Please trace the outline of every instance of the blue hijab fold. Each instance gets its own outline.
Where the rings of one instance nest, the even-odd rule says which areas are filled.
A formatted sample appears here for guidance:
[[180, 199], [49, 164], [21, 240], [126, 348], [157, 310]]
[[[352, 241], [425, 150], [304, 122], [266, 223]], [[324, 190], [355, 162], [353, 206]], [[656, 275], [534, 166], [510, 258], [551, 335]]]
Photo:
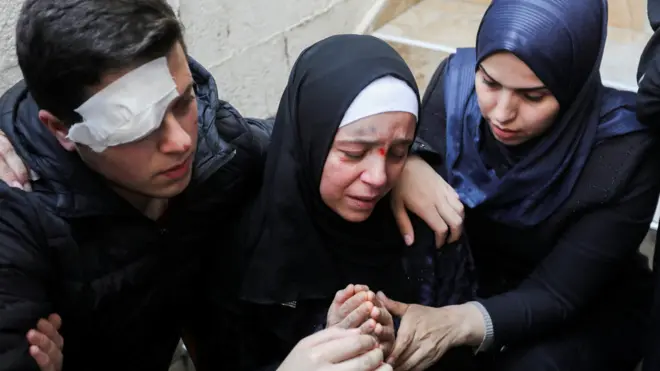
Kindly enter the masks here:
[[[561, 206], [571, 193], [594, 146], [604, 139], [646, 129], [635, 118], [635, 94], [606, 88], [602, 85], [599, 70], [607, 33], [607, 0], [494, 0], [484, 15], [478, 32], [476, 48], [459, 49], [447, 64], [444, 76], [444, 91], [447, 125], [445, 164], [447, 171], [447, 180], [458, 193], [463, 203], [470, 208], [480, 206], [494, 220], [510, 225], [523, 227], [536, 225], [546, 219]], [[480, 151], [482, 118], [475, 93], [475, 74], [479, 63], [492, 54], [503, 51], [511, 52], [526, 64], [548, 88], [560, 104], [560, 111], [553, 125], [524, 156], [505, 174], [499, 177], [485, 165]]]

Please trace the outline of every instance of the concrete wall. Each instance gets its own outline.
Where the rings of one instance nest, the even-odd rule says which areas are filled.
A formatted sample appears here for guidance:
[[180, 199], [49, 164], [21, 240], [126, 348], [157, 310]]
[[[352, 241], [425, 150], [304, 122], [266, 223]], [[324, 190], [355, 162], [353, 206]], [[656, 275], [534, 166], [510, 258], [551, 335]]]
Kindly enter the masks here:
[[15, 40], [14, 36], [16, 21], [22, 0], [0, 0], [0, 93], [3, 92], [14, 83], [20, 79], [20, 72], [18, 68], [14, 48]]
[[[168, 0], [179, 15], [186, 29], [185, 34], [190, 54], [210, 70], [217, 80], [221, 97], [235, 105], [244, 115], [263, 116], [275, 113], [282, 90], [286, 83], [290, 69], [296, 58], [303, 49], [319, 39], [333, 34], [352, 32], [374, 2], [371, 0]], [[14, 27], [23, 0], [0, 0], [0, 94], [20, 78], [14, 50]]]

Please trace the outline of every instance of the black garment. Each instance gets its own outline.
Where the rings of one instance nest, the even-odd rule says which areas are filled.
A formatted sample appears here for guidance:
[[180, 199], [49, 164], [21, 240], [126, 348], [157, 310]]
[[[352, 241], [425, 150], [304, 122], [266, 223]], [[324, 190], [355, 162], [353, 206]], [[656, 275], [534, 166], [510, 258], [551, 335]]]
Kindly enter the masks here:
[[[507, 349], [504, 353], [529, 351], [540, 348], [550, 357], [567, 352], [567, 348], [549, 346], [550, 339], [568, 346], [578, 344], [574, 357], [558, 363], [560, 367], [538, 366], [534, 370], [631, 370], [641, 357], [641, 347], [650, 304], [651, 279], [646, 260], [638, 251], [652, 218], [660, 187], [660, 174], [655, 163], [658, 153], [657, 140], [647, 132], [638, 132], [608, 139], [596, 144], [576, 185], [566, 202], [548, 220], [529, 228], [517, 228], [494, 222], [486, 216], [486, 205], [466, 210], [465, 228], [475, 259], [482, 302], [492, 317], [495, 333], [494, 350]], [[423, 100], [418, 150], [443, 176], [444, 131], [443, 62], [435, 73]], [[492, 147], [481, 149], [492, 169], [501, 174], [508, 170], [510, 160]], [[604, 100], [610, 94], [630, 94], [606, 88]], [[497, 363], [487, 362], [484, 369], [497, 369]], [[502, 366], [506, 370], [519, 370]]]
[[373, 81], [385, 76], [392, 76], [401, 80], [417, 92], [417, 88], [413, 75], [399, 54], [386, 43], [374, 37], [359, 35], [338, 35], [320, 41], [303, 52], [295, 64], [279, 106], [264, 174], [262, 187], [252, 208], [246, 230], [247, 241], [244, 246], [254, 251], [245, 274], [241, 296], [248, 301], [265, 304], [281, 303], [307, 299], [331, 298], [335, 292], [350, 283], [366, 284], [374, 290], [383, 290], [394, 298], [405, 301], [407, 294], [407, 278], [400, 263], [405, 245], [395, 223], [387, 198], [379, 201], [371, 216], [363, 222], [352, 223], [345, 220], [325, 205], [319, 190], [324, 164], [343, 116], [356, 96]]
[[62, 334], [65, 340], [64, 357], [66, 370], [167, 370], [182, 330], [197, 313], [194, 303], [198, 298], [197, 288], [201, 286], [200, 265], [203, 258], [214, 249], [222, 249], [222, 228], [235, 214], [260, 181], [269, 127], [256, 121], [248, 123], [228, 104], [218, 100], [215, 83], [210, 74], [192, 60], [190, 65], [197, 88], [199, 116], [199, 137], [191, 184], [185, 192], [172, 200], [166, 214], [156, 222], [145, 217], [114, 192], [74, 154], [65, 151], [37, 118], [38, 108], [21, 81], [0, 98], [0, 128], [7, 134], [19, 155], [40, 177], [33, 185], [33, 193], [10, 189], [2, 182], [0, 189], [0, 370], [38, 370], [37, 365], [29, 354], [25, 334], [36, 325], [38, 319], [54, 312], [59, 313], [63, 320]]
[[[656, 30], [648, 42], [641, 56], [637, 73], [638, 84], [639, 86], [637, 94], [637, 116], [640, 122], [655, 126], [660, 119], [660, 31]], [[656, 16], [660, 19], [660, 1], [649, 0], [649, 12], [654, 2], [658, 8]]]
[[644, 319], [647, 314], [621, 307], [629, 304], [614, 302], [609, 310], [597, 313], [595, 317], [586, 319], [567, 328], [563, 331], [557, 331], [537, 339], [527, 346], [514, 346], [502, 352], [493, 351], [476, 356], [477, 370], [492, 371], [522, 371], [535, 370], [546, 371], [611, 370], [632, 371], [640, 361], [640, 349], [644, 339], [639, 337], [645, 323]]
[[651, 317], [650, 324], [648, 328], [648, 341], [646, 347], [647, 352], [646, 352], [643, 364], [643, 371], [660, 371], [660, 252], [660, 239], [656, 237], [656, 243], [654, 248], [653, 265], [654, 287], [654, 296], [653, 305], [651, 311]]
[[[369, 285], [372, 290], [382, 290], [396, 300], [444, 306], [449, 301], [464, 302], [472, 292], [463, 279], [471, 258], [467, 249], [457, 245], [438, 254], [434, 245], [434, 235], [426, 226], [416, 229], [416, 245], [406, 248], [392, 217], [387, 200], [382, 200], [366, 222], [351, 224], [329, 210], [320, 198], [319, 185], [324, 164], [339, 124], [345, 112], [357, 94], [374, 80], [389, 75], [399, 78], [415, 89], [414, 78], [399, 55], [384, 42], [370, 36], [342, 35], [326, 39], [305, 50], [293, 69], [279, 108], [266, 165], [263, 188], [255, 202], [234, 229], [231, 258], [224, 252], [208, 263], [214, 268], [209, 279], [209, 311], [214, 314], [200, 331], [202, 340], [197, 349], [200, 359], [201, 371], [217, 367], [217, 350], [222, 349], [235, 356], [221, 358], [223, 368], [234, 370], [275, 370], [299, 340], [325, 327], [327, 311], [336, 292], [350, 283]], [[256, 247], [250, 243], [256, 239]]]
[[[660, 0], [647, 0], [647, 12], [651, 27], [654, 33], [648, 42], [640, 58], [637, 74], [639, 84], [637, 106], [637, 116], [640, 121], [653, 125], [657, 124], [660, 120], [660, 30]], [[651, 312], [651, 320], [648, 329], [648, 341], [646, 345], [646, 352], [643, 364], [643, 371], [660, 371], [660, 273], [659, 269], [660, 255], [660, 240], [656, 239], [655, 251], [653, 261], [654, 287], [654, 300]]]

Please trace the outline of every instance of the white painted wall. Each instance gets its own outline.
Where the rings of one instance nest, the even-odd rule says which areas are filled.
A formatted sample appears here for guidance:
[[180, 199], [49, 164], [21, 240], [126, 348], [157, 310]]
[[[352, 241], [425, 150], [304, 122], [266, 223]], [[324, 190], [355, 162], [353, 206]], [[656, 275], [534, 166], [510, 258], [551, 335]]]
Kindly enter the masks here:
[[[185, 37], [191, 55], [208, 68], [217, 80], [221, 98], [231, 102], [245, 115], [261, 117], [275, 113], [280, 96], [293, 63], [301, 51], [312, 43], [332, 34], [352, 32], [375, 0], [168, 0], [179, 15], [185, 27]], [[14, 32], [17, 16], [23, 0], [0, 0], [0, 94], [21, 78], [17, 64], [14, 48]]]

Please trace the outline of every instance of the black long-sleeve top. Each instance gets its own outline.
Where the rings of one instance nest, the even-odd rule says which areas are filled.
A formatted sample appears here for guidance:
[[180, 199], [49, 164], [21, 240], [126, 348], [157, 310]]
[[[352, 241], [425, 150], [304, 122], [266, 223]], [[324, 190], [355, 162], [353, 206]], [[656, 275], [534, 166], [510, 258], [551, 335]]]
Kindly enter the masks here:
[[[658, 200], [660, 174], [657, 170], [657, 139], [648, 133], [633, 133], [603, 141], [595, 146], [570, 197], [550, 218], [532, 228], [517, 228], [497, 223], [488, 217], [484, 206], [466, 210], [465, 230], [474, 255], [480, 286], [479, 295], [493, 322], [495, 348], [534, 339], [569, 324], [605, 311], [632, 311], [647, 315], [651, 294], [651, 276], [645, 258], [639, 253], [638, 248], [647, 232]], [[442, 164], [445, 151], [445, 113], [443, 91], [443, 74], [447, 59], [437, 69], [426, 91], [421, 112], [419, 136], [424, 145], [418, 151], [442, 176], [445, 171]], [[511, 165], [511, 152], [504, 153], [487, 128], [482, 132], [486, 139], [481, 152], [484, 162], [499, 175], [504, 174]], [[608, 89], [606, 94], [622, 94]]]

